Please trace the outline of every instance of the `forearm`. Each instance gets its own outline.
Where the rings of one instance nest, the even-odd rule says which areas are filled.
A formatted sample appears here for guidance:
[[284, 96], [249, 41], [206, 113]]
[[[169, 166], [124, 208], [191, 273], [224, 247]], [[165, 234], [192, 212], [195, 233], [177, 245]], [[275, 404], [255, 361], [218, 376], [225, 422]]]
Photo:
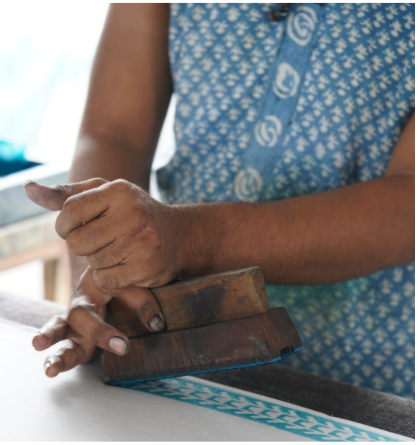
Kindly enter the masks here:
[[68, 182], [78, 182], [95, 177], [99, 177], [110, 181], [122, 178], [139, 185], [144, 189], [148, 190], [152, 162], [154, 149], [141, 151], [135, 148], [130, 147], [112, 136], [85, 133], [81, 135], [77, 144], [76, 150], [71, 168], [68, 175]]
[[405, 264], [414, 260], [414, 177], [410, 175], [398, 175], [349, 186], [336, 190], [280, 201], [254, 204], [240, 203], [203, 204], [183, 208], [183, 221], [189, 221], [188, 232], [184, 236], [190, 240], [184, 263], [183, 276], [191, 276], [258, 265], [262, 267], [267, 282], [278, 284], [314, 285], [344, 281], [396, 265]]

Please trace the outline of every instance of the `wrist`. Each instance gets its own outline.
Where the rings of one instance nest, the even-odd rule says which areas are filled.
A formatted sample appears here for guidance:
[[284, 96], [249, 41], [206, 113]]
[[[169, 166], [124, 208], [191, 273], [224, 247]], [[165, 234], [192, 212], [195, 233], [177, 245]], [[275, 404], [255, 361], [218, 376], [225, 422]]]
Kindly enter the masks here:
[[176, 218], [177, 258], [177, 262], [178, 278], [184, 279], [190, 277], [203, 275], [212, 272], [216, 264], [216, 255], [219, 250], [218, 246], [222, 236], [220, 226], [216, 223], [217, 217], [215, 209], [213, 204], [194, 204], [192, 205], [181, 205], [175, 207]]

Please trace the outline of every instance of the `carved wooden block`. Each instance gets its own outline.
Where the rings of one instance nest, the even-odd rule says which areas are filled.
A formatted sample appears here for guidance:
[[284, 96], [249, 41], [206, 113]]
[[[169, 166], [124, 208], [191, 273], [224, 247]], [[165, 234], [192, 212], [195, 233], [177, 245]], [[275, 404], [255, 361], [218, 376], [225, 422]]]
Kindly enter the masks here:
[[302, 342], [284, 307], [268, 310], [268, 303], [262, 271], [259, 267], [251, 268], [175, 282], [163, 287], [150, 289], [159, 303], [167, 325], [167, 331], [155, 334], [150, 333], [139, 321], [135, 313], [120, 299], [111, 300], [108, 322], [126, 334], [130, 339], [129, 351], [124, 357], [105, 351], [105, 381], [110, 384], [125, 384], [129, 382], [200, 373], [268, 363], [278, 360], [284, 355], [299, 350], [302, 346]]
[[127, 355], [119, 356], [106, 352], [105, 369], [105, 383], [120, 384], [139, 381], [223, 370], [252, 365], [258, 365], [270, 363], [279, 360], [282, 356], [302, 348], [302, 342], [285, 308], [280, 307], [261, 314], [244, 318], [183, 330], [138, 336], [130, 340], [130, 349]]

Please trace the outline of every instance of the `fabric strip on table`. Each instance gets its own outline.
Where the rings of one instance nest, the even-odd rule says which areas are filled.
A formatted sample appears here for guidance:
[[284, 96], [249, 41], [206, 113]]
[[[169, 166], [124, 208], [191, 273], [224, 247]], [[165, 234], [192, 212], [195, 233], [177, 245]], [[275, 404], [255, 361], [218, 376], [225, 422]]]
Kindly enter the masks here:
[[45, 351], [41, 353], [34, 351], [30, 341], [37, 330], [26, 326], [0, 319], [0, 356], [4, 358], [0, 367], [1, 394], [0, 401], [0, 441], [13, 440], [26, 441], [77, 440], [200, 440], [337, 441], [406, 441], [411, 439], [362, 425], [329, 416], [284, 402], [191, 377], [175, 378], [131, 385], [130, 389], [110, 386], [103, 383], [103, 368], [99, 361], [62, 374], [53, 379], [48, 379], [43, 372], [43, 363], [49, 352]]
[[196, 378], [190, 377], [182, 377], [121, 386], [128, 388], [178, 400], [198, 406], [222, 412], [290, 432], [304, 438], [309, 438], [318, 441], [399, 441], [410, 440], [403, 437], [345, 420], [335, 418], [310, 410], [301, 407], [221, 385], [208, 382], [203, 383]]

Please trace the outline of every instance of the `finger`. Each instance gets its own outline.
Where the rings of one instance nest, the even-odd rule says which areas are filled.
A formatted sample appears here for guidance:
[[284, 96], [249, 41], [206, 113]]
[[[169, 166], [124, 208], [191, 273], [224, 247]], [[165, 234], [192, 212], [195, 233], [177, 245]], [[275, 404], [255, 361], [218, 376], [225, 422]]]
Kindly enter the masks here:
[[157, 300], [148, 288], [133, 286], [122, 290], [115, 291], [116, 296], [121, 299], [133, 310], [134, 310], [142, 324], [148, 328], [152, 332], [160, 332], [166, 329], [165, 321], [161, 310]]
[[106, 323], [95, 311], [95, 304], [90, 303], [87, 298], [80, 298], [70, 307], [67, 318], [67, 321], [71, 328], [96, 346], [119, 355], [124, 355], [128, 352], [129, 339], [125, 334]]
[[95, 349], [94, 345], [90, 344], [84, 347], [75, 340], [68, 340], [63, 347], [54, 354], [50, 356], [45, 360], [44, 367], [46, 375], [51, 378], [57, 376], [60, 372], [65, 372], [81, 364], [87, 363], [93, 357]]
[[[125, 250], [125, 246], [118, 240], [116, 240], [90, 254], [85, 254], [82, 256], [86, 256], [89, 263], [91, 267], [95, 270], [101, 269], [108, 268], [124, 263], [127, 257], [127, 254]], [[68, 241], [74, 231], [70, 233], [70, 234], [66, 241]]]
[[[137, 192], [139, 188], [125, 180], [120, 179], [110, 182], [108, 182], [98, 187], [83, 191], [70, 197], [66, 200], [58, 217], [56, 223], [56, 231], [64, 240], [72, 230], [97, 218], [103, 214], [108, 208], [112, 201], [115, 205], [120, 204], [122, 198], [126, 196], [128, 193]], [[145, 205], [142, 210], [145, 211]]]
[[[90, 232], [90, 236], [86, 236], [76, 241], [72, 240], [73, 234], [79, 230], [95, 224], [101, 220], [101, 218], [81, 228], [72, 231], [67, 238], [67, 242], [78, 243], [79, 247], [75, 250], [83, 252], [76, 255], [86, 256], [91, 267], [96, 270], [111, 268], [120, 264], [124, 265], [128, 257], [128, 252], [132, 250], [132, 242], [140, 243], [140, 248], [135, 254], [134, 267], [130, 263], [125, 270], [129, 270], [129, 276], [131, 280], [127, 285], [133, 285], [149, 275], [144, 267], [138, 267], [138, 263], [145, 264], [151, 264], [158, 244], [154, 236], [150, 235], [147, 231], [138, 232], [133, 236], [128, 235], [120, 237], [117, 236], [120, 231], [120, 222], [111, 223], [107, 222], [106, 229], [96, 228]], [[99, 244], [95, 239], [100, 231], [104, 232], [105, 240], [113, 239], [101, 248], [94, 250]], [[86, 253], [88, 248], [92, 252]], [[83, 240], [88, 238], [92, 241]]]
[[128, 287], [136, 285], [142, 287], [157, 287], [165, 284], [170, 280], [165, 280], [164, 272], [156, 272], [155, 268], [150, 265], [154, 262], [149, 258], [144, 257], [140, 259], [140, 266], [137, 261], [127, 261], [112, 267], [95, 270], [93, 276], [97, 286], [105, 292], [114, 295], [117, 289], [124, 289]]
[[87, 256], [93, 254], [102, 249], [104, 249], [115, 241], [117, 235], [120, 230], [119, 225], [108, 220], [109, 215], [103, 215], [103, 216], [92, 221], [87, 224], [81, 226], [74, 229], [67, 235], [66, 240], [69, 247], [72, 253], [77, 256]]
[[27, 181], [25, 184], [25, 190], [27, 197], [37, 204], [49, 210], [61, 210], [61, 209], [65, 202], [69, 197], [93, 188], [96, 188], [106, 183], [106, 180], [99, 178], [94, 178], [82, 182], [70, 184], [49, 186], [45, 186], [32, 181]]
[[131, 271], [127, 264], [122, 264], [112, 267], [103, 269], [95, 270], [94, 273], [94, 279], [98, 287], [106, 292], [113, 293], [118, 289], [123, 289], [136, 284], [138, 280], [136, 276], [135, 271]]
[[73, 334], [72, 330], [67, 323], [64, 317], [60, 316], [55, 316], [44, 325], [39, 332], [33, 339], [32, 343], [35, 349], [39, 351], [45, 350], [54, 344], [67, 338]]
[[69, 197], [65, 202], [60, 213], [57, 218], [55, 227], [56, 231], [61, 238], [66, 239], [71, 231], [101, 216], [109, 207], [109, 193], [111, 189], [105, 187], [106, 185], [100, 187], [91, 189]]

